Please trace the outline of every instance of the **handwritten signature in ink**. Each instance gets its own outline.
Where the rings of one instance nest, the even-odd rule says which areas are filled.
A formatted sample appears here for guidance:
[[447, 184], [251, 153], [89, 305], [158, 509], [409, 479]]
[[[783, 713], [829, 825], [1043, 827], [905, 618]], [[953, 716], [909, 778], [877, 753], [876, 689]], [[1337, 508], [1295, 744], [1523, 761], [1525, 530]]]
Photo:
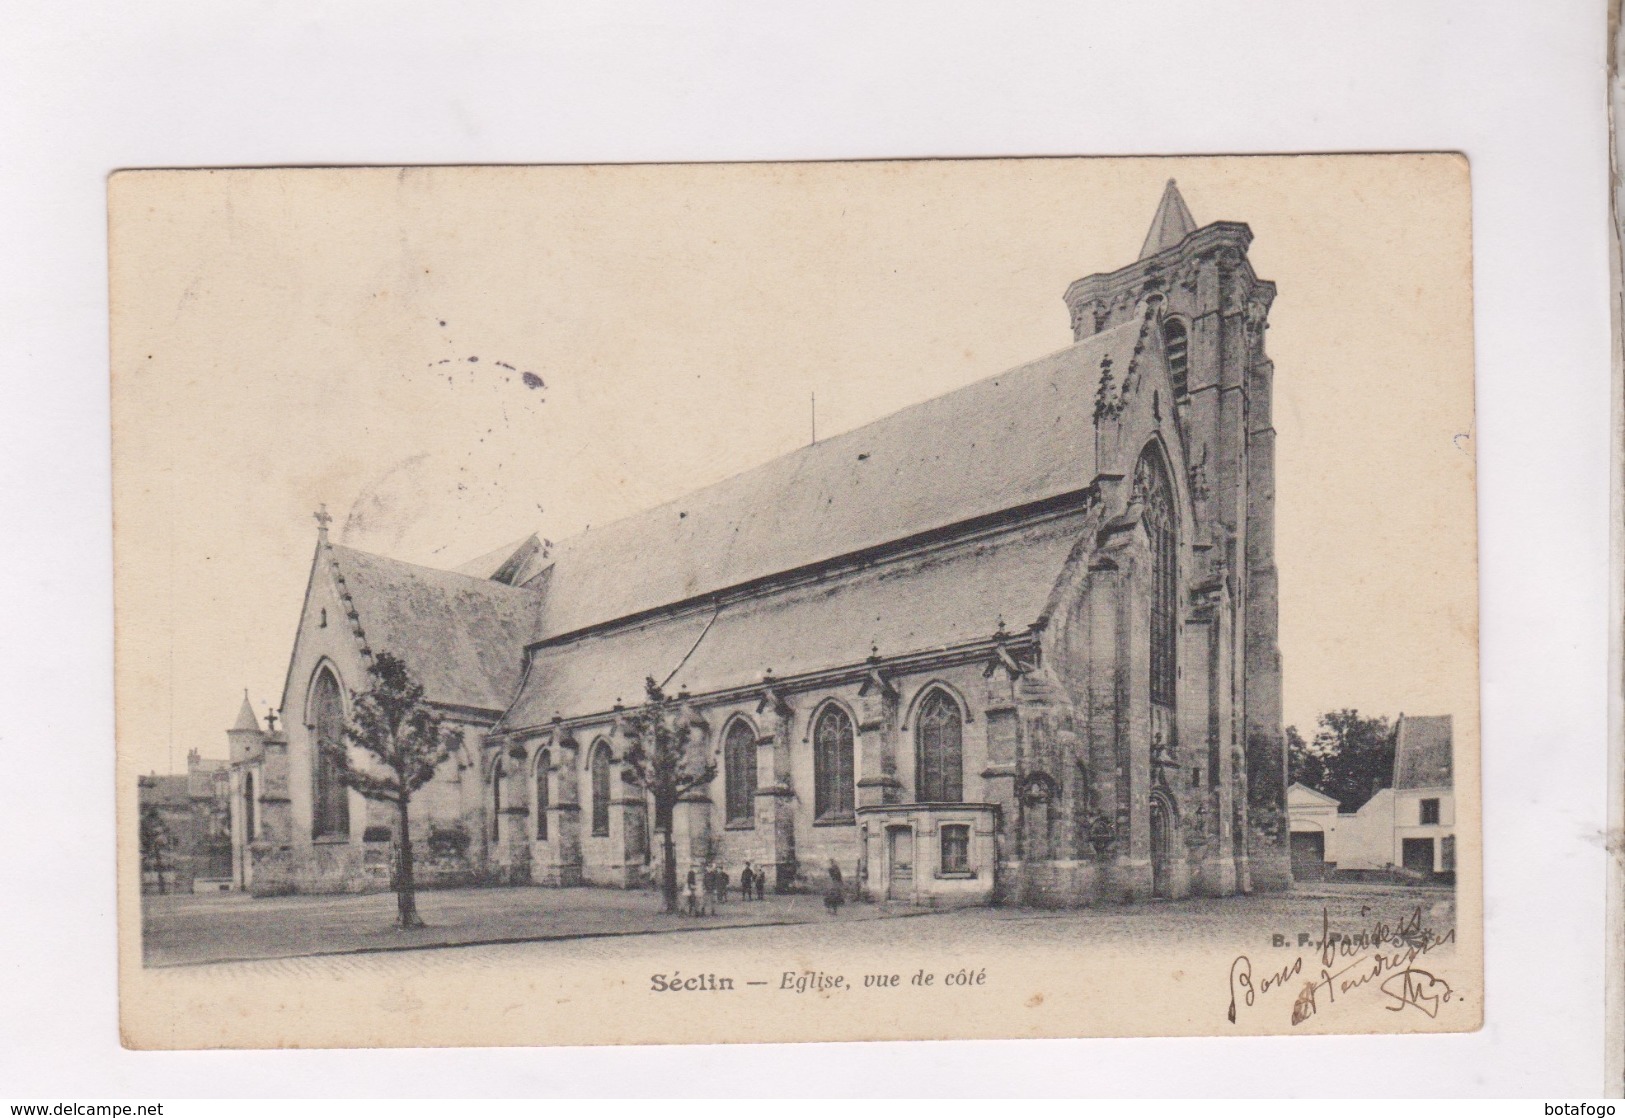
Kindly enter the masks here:
[[[1291, 1006], [1290, 1021], [1297, 1026], [1317, 1013], [1326, 1004], [1370, 984], [1393, 1002], [1384, 1008], [1397, 1012], [1411, 1006], [1433, 1018], [1455, 995], [1449, 984], [1430, 972], [1411, 966], [1417, 959], [1435, 949], [1455, 941], [1454, 928], [1441, 933], [1424, 924], [1420, 905], [1394, 925], [1381, 920], [1354, 932], [1333, 931], [1327, 910], [1323, 908], [1322, 937], [1316, 946], [1319, 973], [1305, 980]], [[1255, 979], [1251, 958], [1242, 954], [1232, 962], [1229, 977], [1230, 999], [1226, 1017], [1232, 1023], [1237, 1022], [1238, 1006], [1252, 1007], [1265, 995], [1306, 974], [1303, 954]]]
[[1441, 1005], [1451, 1001], [1455, 994], [1449, 984], [1427, 971], [1413, 968], [1408, 968], [1391, 976], [1380, 985], [1379, 990], [1394, 1001], [1384, 1008], [1398, 1013], [1407, 1006], [1413, 1006], [1432, 1018], [1437, 1018]]

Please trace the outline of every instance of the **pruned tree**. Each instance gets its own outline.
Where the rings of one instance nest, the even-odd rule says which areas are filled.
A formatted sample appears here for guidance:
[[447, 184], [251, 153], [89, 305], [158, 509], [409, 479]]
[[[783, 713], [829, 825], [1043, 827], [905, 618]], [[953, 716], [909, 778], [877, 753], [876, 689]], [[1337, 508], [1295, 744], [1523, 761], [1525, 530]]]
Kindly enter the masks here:
[[1323, 713], [1318, 719], [1319, 728], [1313, 739], [1306, 742], [1295, 727], [1286, 727], [1290, 780], [1302, 783], [1339, 801], [1342, 812], [1356, 811], [1378, 791], [1392, 785], [1395, 754], [1395, 729], [1386, 716], [1364, 717], [1352, 708]]
[[[438, 767], [460, 743], [458, 731], [446, 727], [439, 715], [424, 700], [424, 690], [401, 659], [387, 652], [379, 652], [369, 667], [370, 686], [365, 692], [354, 692], [341, 742], [323, 746], [341, 782], [367, 799], [395, 805], [397, 823], [396, 864], [397, 925], [404, 929], [424, 926], [416, 908], [410, 817], [411, 797], [432, 780]], [[359, 766], [352, 761], [357, 752], [368, 762]]]
[[143, 867], [156, 874], [159, 894], [167, 892], [164, 875], [167, 871], [166, 854], [174, 847], [174, 839], [162, 814], [156, 805], [148, 803], [140, 808], [140, 849]]
[[623, 716], [621, 728], [628, 745], [624, 760], [626, 781], [644, 792], [653, 803], [655, 829], [660, 832], [662, 853], [661, 888], [665, 912], [678, 912], [678, 892], [673, 821], [676, 805], [689, 793], [712, 783], [718, 768], [698, 749], [694, 725], [682, 716], [680, 708], [650, 676], [645, 682], [646, 696], [644, 704]]

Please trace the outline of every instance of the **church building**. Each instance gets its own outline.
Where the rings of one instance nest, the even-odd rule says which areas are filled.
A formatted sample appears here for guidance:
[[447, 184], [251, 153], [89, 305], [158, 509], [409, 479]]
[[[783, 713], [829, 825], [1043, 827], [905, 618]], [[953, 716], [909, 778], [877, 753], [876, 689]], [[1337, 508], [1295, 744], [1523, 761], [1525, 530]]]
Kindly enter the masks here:
[[1064, 295], [1075, 340], [1062, 350], [797, 451], [667, 504], [552, 545], [535, 538], [456, 571], [423, 568], [334, 544], [322, 522], [282, 699], [283, 728], [231, 730], [237, 884], [261, 893], [387, 889], [393, 813], [342, 788], [318, 745], [338, 740], [353, 690], [366, 686], [370, 658], [385, 651], [404, 659], [464, 744], [413, 802], [414, 845], [423, 881], [639, 887], [655, 876], [660, 844], [644, 794], [623, 778], [622, 718], [653, 676], [677, 702], [719, 775], [679, 806], [672, 826], [681, 865], [761, 866], [781, 891], [820, 884], [832, 859], [868, 898], [909, 903], [1074, 905], [1287, 888], [1290, 872], [1274, 541], [1274, 439], [1265, 327], [1275, 288], [1252, 271], [1246, 224], [1196, 224], [1170, 181], [1136, 262], [1075, 281]]

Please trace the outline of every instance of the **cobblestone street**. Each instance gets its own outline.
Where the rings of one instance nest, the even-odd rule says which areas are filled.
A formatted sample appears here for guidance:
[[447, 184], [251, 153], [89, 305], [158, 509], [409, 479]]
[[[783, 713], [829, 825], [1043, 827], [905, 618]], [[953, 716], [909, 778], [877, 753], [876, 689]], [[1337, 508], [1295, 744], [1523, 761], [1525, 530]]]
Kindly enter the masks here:
[[1455, 925], [1454, 894], [1447, 890], [1368, 885], [1318, 885], [1287, 893], [1061, 911], [977, 907], [944, 912], [857, 903], [830, 917], [816, 896], [771, 897], [762, 902], [729, 900], [715, 917], [665, 916], [655, 893], [585, 888], [560, 890], [525, 887], [434, 891], [419, 894], [418, 905], [428, 927], [404, 934], [392, 928], [394, 895], [253, 898], [242, 896], [144, 897], [144, 956], [149, 966], [212, 963], [244, 972], [319, 974], [364, 969], [421, 968], [426, 949], [455, 947], [459, 965], [505, 965], [529, 959], [628, 958], [648, 954], [672, 934], [699, 933], [710, 949], [818, 946], [940, 946], [946, 950], [968, 941], [982, 948], [1087, 947], [1133, 939], [1175, 945], [1250, 947], [1269, 943], [1273, 935], [1318, 934], [1323, 910], [1334, 926], [1354, 926], [1380, 918], [1395, 923], [1420, 906], [1427, 925], [1442, 929]]

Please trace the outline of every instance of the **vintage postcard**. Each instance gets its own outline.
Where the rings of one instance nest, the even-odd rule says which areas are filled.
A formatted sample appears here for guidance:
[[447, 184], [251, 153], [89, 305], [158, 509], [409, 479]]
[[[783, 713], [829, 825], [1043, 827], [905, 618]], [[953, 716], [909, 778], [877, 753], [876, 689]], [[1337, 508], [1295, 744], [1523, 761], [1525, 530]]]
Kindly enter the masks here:
[[1483, 1015], [1470, 197], [1465, 159], [1425, 155], [1169, 159], [1059, 159], [780, 164], [127, 171], [110, 179], [122, 1028], [130, 1047], [431, 1046], [1464, 1031]]

